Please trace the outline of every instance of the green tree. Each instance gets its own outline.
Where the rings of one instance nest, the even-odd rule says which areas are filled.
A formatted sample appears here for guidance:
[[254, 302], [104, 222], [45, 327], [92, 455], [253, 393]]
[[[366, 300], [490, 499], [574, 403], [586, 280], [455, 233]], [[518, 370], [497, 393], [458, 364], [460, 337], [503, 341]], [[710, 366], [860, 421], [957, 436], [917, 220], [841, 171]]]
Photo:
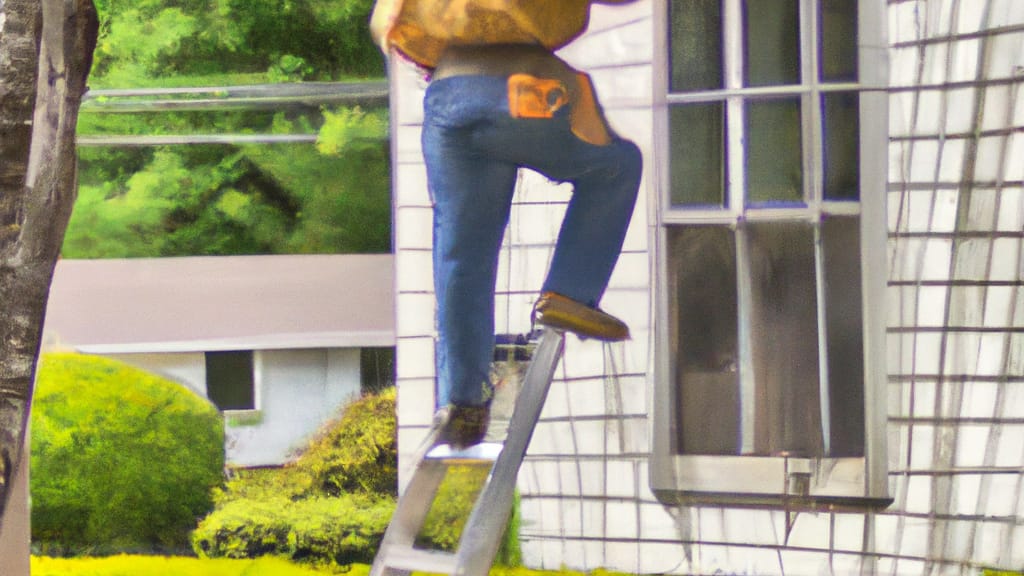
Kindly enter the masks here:
[[[81, 135], [301, 134], [321, 134], [316, 148], [305, 144], [245, 145], [187, 145], [129, 149], [110, 147], [81, 149], [79, 202], [75, 206], [62, 255], [75, 258], [300, 253], [386, 252], [390, 250], [390, 179], [386, 111], [291, 109], [283, 111], [220, 109], [111, 114], [85, 107], [78, 127]], [[373, 0], [111, 0], [96, 1], [102, 23], [90, 85], [117, 88], [219, 85], [381, 76], [384, 61], [366, 31]]]
[[234, 72], [265, 74], [273, 70], [299, 73], [290, 79], [334, 80], [350, 76], [381, 76], [384, 64], [368, 33], [367, 24], [373, 0], [260, 0], [97, 0], [97, 5], [103, 24], [96, 53], [93, 84], [100, 86], [133, 87], [176, 76], [204, 76]]
[[[73, 258], [306, 253], [381, 253], [390, 251], [390, 178], [386, 113], [354, 110], [323, 111], [325, 121], [316, 147], [307, 144], [174, 146], [149, 149], [86, 148], [81, 151], [82, 174], [79, 195], [63, 247], [63, 256]], [[268, 130], [283, 134], [305, 129], [306, 119], [287, 120], [281, 112], [272, 118]]]

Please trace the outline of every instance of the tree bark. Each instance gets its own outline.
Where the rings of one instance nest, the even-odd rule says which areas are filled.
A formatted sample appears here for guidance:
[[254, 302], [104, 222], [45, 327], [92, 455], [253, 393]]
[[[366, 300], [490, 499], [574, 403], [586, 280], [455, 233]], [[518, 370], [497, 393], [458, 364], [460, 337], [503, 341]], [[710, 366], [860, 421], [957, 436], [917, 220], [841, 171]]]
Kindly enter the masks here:
[[9, 488], [20, 453], [27, 424], [49, 288], [76, 192], [75, 130], [81, 98], [84, 93], [98, 29], [97, 16], [92, 0], [0, 0], [0, 524], [7, 504]]

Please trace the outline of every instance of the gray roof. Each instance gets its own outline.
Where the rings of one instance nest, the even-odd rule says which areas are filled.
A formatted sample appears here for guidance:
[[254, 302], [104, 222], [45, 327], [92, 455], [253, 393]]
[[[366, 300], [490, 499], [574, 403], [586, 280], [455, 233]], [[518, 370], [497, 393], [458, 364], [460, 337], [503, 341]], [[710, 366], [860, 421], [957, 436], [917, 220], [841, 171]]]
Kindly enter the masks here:
[[317, 255], [202, 257], [58, 261], [50, 293], [44, 336], [48, 344], [91, 353], [177, 352], [337, 347], [383, 347], [395, 345], [394, 256], [388, 255]]

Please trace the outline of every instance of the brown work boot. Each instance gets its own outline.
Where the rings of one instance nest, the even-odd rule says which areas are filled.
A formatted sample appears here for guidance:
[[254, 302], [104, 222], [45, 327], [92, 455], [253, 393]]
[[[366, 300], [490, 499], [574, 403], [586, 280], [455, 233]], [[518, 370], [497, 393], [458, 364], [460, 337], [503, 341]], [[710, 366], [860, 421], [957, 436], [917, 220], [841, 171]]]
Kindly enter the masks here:
[[591, 307], [554, 292], [543, 292], [533, 308], [536, 322], [546, 326], [575, 333], [582, 338], [592, 338], [604, 341], [622, 341], [630, 338], [629, 328], [624, 322], [596, 308]]
[[447, 410], [447, 414], [439, 416], [447, 419], [439, 435], [438, 442], [450, 444], [454, 449], [462, 449], [480, 443], [486, 434], [489, 422], [490, 407], [488, 403], [481, 406], [465, 406], [451, 405], [441, 410]]

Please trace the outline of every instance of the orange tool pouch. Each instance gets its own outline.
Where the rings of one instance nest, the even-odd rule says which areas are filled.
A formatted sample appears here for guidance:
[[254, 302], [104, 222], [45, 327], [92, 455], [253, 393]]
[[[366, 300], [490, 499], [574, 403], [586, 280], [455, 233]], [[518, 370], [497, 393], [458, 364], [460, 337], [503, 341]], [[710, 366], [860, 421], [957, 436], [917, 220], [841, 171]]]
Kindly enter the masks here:
[[[508, 96], [510, 113], [513, 118], [528, 118], [539, 119], [552, 118], [555, 113], [569, 102], [569, 94], [564, 84], [558, 80], [538, 78], [528, 74], [512, 74], [508, 79]], [[577, 85], [576, 100], [572, 102], [570, 114], [570, 128], [575, 135], [582, 140], [591, 144], [602, 146], [611, 143], [611, 135], [595, 96], [589, 76], [580, 72], [576, 77]]]
[[578, 95], [576, 100], [573, 104], [570, 116], [570, 124], [572, 132], [583, 141], [600, 146], [609, 144], [612, 140], [608, 126], [595, 96], [590, 78], [586, 73], [577, 73], [577, 85]]
[[508, 79], [508, 96], [510, 113], [513, 118], [532, 118], [537, 119], [552, 118], [555, 112], [568, 103], [568, 92], [563, 84], [559, 80], [538, 78], [527, 74], [513, 74]]

